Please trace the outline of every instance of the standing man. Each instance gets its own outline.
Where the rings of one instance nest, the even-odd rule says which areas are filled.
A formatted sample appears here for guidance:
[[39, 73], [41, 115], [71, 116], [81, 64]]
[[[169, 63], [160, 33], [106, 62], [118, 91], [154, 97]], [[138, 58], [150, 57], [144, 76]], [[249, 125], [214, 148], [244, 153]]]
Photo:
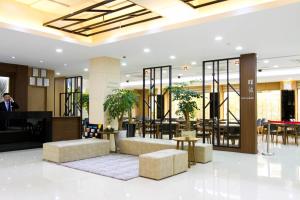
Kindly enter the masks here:
[[18, 104], [16, 103], [10, 95], [9, 93], [4, 93], [3, 96], [4, 101], [0, 103], [0, 112], [12, 112], [19, 108]]

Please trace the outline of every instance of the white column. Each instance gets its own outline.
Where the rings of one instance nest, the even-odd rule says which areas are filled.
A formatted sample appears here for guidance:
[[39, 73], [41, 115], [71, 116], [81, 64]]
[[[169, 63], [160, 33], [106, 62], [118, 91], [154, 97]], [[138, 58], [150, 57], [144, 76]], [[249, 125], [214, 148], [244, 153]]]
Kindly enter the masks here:
[[[112, 93], [113, 89], [118, 89], [120, 84], [120, 60], [108, 57], [97, 57], [99, 58], [94, 58], [90, 60], [89, 77], [89, 96], [90, 94], [89, 103], [89, 119], [90, 123], [100, 124], [104, 124], [105, 128], [107, 120], [103, 108], [103, 104], [107, 95]], [[116, 129], [118, 128], [116, 122], [111, 125]]]

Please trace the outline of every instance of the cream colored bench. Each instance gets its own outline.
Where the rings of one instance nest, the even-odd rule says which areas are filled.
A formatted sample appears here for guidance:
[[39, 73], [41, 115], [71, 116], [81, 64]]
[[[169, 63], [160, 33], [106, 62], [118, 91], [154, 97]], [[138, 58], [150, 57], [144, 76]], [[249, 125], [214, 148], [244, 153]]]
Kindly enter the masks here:
[[188, 155], [186, 151], [171, 149], [166, 149], [168, 150], [163, 150], [145, 154], [140, 155], [139, 158], [139, 174], [140, 176], [153, 179], [158, 180], [171, 176], [187, 171], [188, 167]]
[[[120, 151], [120, 153], [134, 155], [139, 155], [153, 152], [165, 149], [176, 149], [176, 142], [171, 140], [156, 139], [148, 138], [134, 137], [132, 138], [125, 138], [119, 139], [118, 144]], [[205, 144], [198, 142], [197, 142], [195, 146], [195, 152], [196, 162], [202, 163], [206, 163], [212, 161], [212, 153], [213, 149], [211, 144]]]
[[63, 141], [44, 143], [43, 146], [43, 159], [46, 160], [58, 163], [73, 161], [90, 158], [109, 154], [110, 150], [110, 143], [108, 140], [92, 139], [79, 139], [77, 140], [73, 140]]

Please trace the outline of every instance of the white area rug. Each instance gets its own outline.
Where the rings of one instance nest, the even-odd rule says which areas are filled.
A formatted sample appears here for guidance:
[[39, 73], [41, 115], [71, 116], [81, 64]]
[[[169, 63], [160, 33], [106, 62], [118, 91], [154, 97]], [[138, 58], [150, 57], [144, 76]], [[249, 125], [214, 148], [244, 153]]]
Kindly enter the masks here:
[[111, 155], [107, 155], [99, 157], [82, 160], [70, 162], [63, 163], [60, 165], [67, 167], [96, 174], [105, 176], [117, 179], [126, 181], [135, 178], [139, 176], [139, 161], [137, 156], [128, 155], [122, 154], [109, 154]]

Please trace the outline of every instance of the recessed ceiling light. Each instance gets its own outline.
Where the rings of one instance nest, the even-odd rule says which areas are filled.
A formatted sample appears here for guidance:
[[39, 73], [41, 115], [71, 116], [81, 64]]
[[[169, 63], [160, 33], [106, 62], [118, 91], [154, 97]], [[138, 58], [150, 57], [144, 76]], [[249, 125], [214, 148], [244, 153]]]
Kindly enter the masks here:
[[198, 63], [196, 61], [192, 61], [191, 64], [192, 65], [196, 65]]
[[62, 53], [63, 51], [63, 49], [57, 48], [56, 51], [58, 53]]
[[146, 53], [149, 53], [151, 50], [149, 48], [145, 48], [143, 51]]
[[215, 39], [215, 41], [219, 41], [223, 40], [223, 37], [221, 36], [216, 36]]
[[84, 68], [84, 71], [87, 72], [90, 70], [88, 68]]
[[122, 62], [121, 65], [123, 66], [127, 66], [127, 63], [126, 62]]
[[43, 63], [45, 61], [41, 60], [40, 59], [40, 63]]
[[278, 65], [274, 65], [273, 68], [278, 68], [279, 66]]
[[169, 57], [169, 58], [173, 60], [176, 59], [176, 56], [172, 55]]
[[128, 78], [129, 76], [130, 78], [130, 74], [129, 74], [124, 75]]
[[270, 62], [269, 60], [264, 60], [263, 62], [266, 64]]
[[56, 72], [56, 76], [57, 74], [58, 76], [62, 74], [58, 72]]
[[15, 56], [12, 56], [11, 59], [15, 59]]
[[237, 46], [235, 49], [238, 51], [243, 50], [243, 47], [241, 46]]
[[208, 69], [212, 69], [212, 66], [210, 65], [207, 66]]
[[67, 64], [64, 64], [64, 66], [67, 66]]

